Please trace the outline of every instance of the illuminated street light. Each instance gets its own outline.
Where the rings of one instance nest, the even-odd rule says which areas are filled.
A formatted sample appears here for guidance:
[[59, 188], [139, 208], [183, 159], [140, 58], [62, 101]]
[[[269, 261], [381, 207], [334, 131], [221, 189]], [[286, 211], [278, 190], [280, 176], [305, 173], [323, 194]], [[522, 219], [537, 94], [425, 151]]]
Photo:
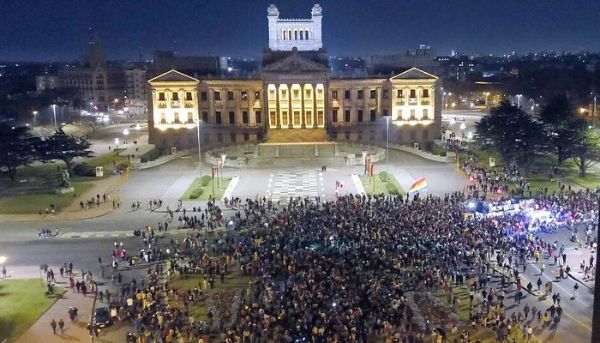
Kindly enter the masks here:
[[38, 116], [38, 111], [34, 110], [33, 112], [32, 110], [33, 120], [33, 128], [35, 129], [37, 114]]
[[56, 131], [58, 127], [57, 127], [56, 110], [56, 104], [52, 104], [51, 106], [52, 106], [53, 111], [54, 123], [55, 129]]
[[463, 123], [461, 123], [460, 128], [461, 130], [465, 130], [466, 129], [466, 125], [463, 121]]
[[130, 135], [129, 134], [129, 130], [128, 129], [124, 129], [123, 131], [123, 135], [126, 136]]
[[7, 258], [6, 256], [0, 256], [0, 264], [2, 264], [6, 262]]

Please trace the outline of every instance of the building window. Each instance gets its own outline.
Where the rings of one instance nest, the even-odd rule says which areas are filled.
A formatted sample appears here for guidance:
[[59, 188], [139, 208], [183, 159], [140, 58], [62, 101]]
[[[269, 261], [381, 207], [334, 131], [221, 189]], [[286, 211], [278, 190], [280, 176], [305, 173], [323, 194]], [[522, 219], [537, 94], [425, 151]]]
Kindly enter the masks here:
[[216, 124], [222, 124], [221, 112], [216, 110], [215, 115]]
[[228, 91], [227, 94], [227, 99], [230, 100], [234, 100], [234, 93], [232, 91]]
[[307, 28], [305, 31], [305, 39], [308, 40], [309, 38], [309, 32]]
[[247, 125], [249, 122], [248, 111], [243, 111], [242, 114], [243, 119], [242, 117], [243, 124]]
[[428, 109], [423, 109], [422, 118], [422, 120], [428, 120]]
[[175, 124], [179, 124], [181, 123], [180, 120], [179, 113], [175, 112], [177, 113], [174, 113], [174, 122]]
[[376, 99], [376, 90], [370, 90], [370, 99]]
[[389, 95], [389, 91], [386, 89], [385, 88], [382, 92], [382, 98], [384, 99], [388, 99]]
[[410, 112], [410, 120], [416, 120], [416, 113], [415, 109], [411, 109]]
[[306, 98], [311, 98], [312, 94], [311, 89], [307, 89], [306, 88], [305, 93]]
[[359, 99], [363, 99], [364, 95], [364, 94], [363, 90], [358, 90], [357, 94], [357, 98]]
[[275, 91], [276, 90], [272, 89], [270, 90], [269, 91], [269, 98], [273, 100], [275, 99]]
[[244, 133], [243, 135], [244, 141], [249, 141], [249, 135], [248, 133]]
[[363, 112], [362, 110], [358, 110], [358, 122], [363, 122]]
[[350, 122], [350, 110], [345, 110], [344, 115], [344, 121], [348, 123]]
[[186, 100], [188, 101], [192, 101], [193, 95], [192, 97], [192, 92], [186, 92]]
[[276, 114], [276, 111], [270, 111], [269, 119], [269, 123], [272, 127], [273, 126], [277, 124]]
[[376, 112], [375, 110], [371, 110], [370, 113], [370, 121], [373, 122], [376, 120]]
[[385, 117], [389, 116], [388, 111], [388, 109], [383, 109], [383, 111], [382, 115]]
[[300, 95], [300, 93], [299, 89], [294, 89], [293, 91], [293, 95], [294, 99], [299, 99]]
[[165, 113], [161, 113], [160, 116], [160, 123], [162, 124], [166, 124], [166, 117]]
[[178, 101], [179, 99], [178, 92], [173, 92], [172, 95], [172, 100], [174, 101]]
[[397, 90], [397, 98], [403, 98], [403, 90]]
[[248, 96], [247, 93], [247, 91], [241, 91], [241, 98], [242, 100], [246, 100]]
[[338, 94], [336, 90], [333, 90], [332, 93], [332, 99], [337, 100], [338, 98]]
[[336, 110], [332, 110], [332, 121], [335, 123], [339, 122], [338, 121], [338, 111]]
[[424, 98], [428, 98], [429, 96], [429, 90], [427, 89], [423, 89], [423, 96]]
[[208, 123], [208, 112], [204, 111], [202, 113], [202, 121], [206, 123], [207, 121]]
[[344, 99], [348, 100], [349, 98], [350, 100], [350, 90], [345, 90], [344, 93]]
[[416, 90], [412, 89], [410, 91], [410, 98], [412, 99], [416, 98]]
[[282, 88], [281, 93], [282, 98], [287, 98], [287, 90], [285, 89], [283, 89]]
[[193, 114], [192, 112], [188, 112], [188, 117], [187, 122], [189, 123], [193, 123]]
[[235, 113], [234, 111], [230, 111], [229, 114], [229, 124], [235, 124]]
[[165, 101], [165, 93], [163, 92], [159, 92], [158, 96], [158, 100], [161, 101]]
[[255, 100], [260, 100], [260, 91], [256, 91], [255, 90], [254, 95]]
[[208, 92], [205, 91], [201, 92], [201, 101], [207, 101], [207, 93]]
[[262, 120], [261, 115], [261, 111], [255, 111], [255, 123], [257, 124], [261, 124]]
[[214, 100], [221, 100], [221, 95], [219, 91], [215, 91], [214, 94]]

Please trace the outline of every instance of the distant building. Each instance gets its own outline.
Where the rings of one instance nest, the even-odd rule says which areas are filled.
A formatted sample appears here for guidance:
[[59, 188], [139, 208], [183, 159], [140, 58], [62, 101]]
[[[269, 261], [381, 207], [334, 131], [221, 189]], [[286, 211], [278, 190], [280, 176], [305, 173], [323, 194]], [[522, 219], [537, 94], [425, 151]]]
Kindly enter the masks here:
[[151, 76], [155, 76], [166, 72], [173, 69], [177, 70], [190, 75], [218, 75], [221, 69], [219, 57], [211, 56], [182, 56], [170, 51], [155, 51], [152, 65]]
[[61, 86], [59, 77], [56, 75], [47, 74], [45, 75], [39, 75], [35, 77], [36, 81], [36, 88], [37, 92], [41, 92], [49, 90], [54, 90], [60, 88]]
[[147, 82], [147, 74], [146, 69], [138, 68], [133, 68], [124, 70], [126, 104], [132, 114], [142, 114], [146, 112], [147, 108], [147, 90], [148, 86]]
[[83, 101], [85, 104], [90, 103], [95, 106], [101, 107], [105, 107], [112, 103], [114, 99], [123, 97], [124, 86], [123, 71], [118, 68], [108, 67], [100, 42], [96, 38], [90, 42], [90, 53], [86, 62], [83, 67], [72, 68], [63, 70], [59, 72], [60, 83], [63, 88], [74, 90], [77, 98]]
[[307, 130], [319, 132], [330, 140], [384, 142], [386, 135], [386, 124], [389, 124], [390, 142], [406, 144], [431, 140], [439, 138], [441, 129], [441, 99], [437, 77], [420, 69], [408, 66], [398, 69], [395, 75], [348, 78], [336, 76], [331, 73], [326, 52], [322, 47], [321, 32], [322, 8], [318, 5], [312, 6], [311, 19], [279, 19], [278, 8], [271, 4], [267, 10], [269, 29], [269, 48], [263, 54], [262, 67], [259, 74], [237, 75], [187, 73], [179, 69], [167, 71], [149, 80], [149, 141], [158, 146], [196, 147], [196, 128], [198, 124], [203, 148], [229, 144], [266, 141], [272, 133], [277, 136], [297, 137]]
[[365, 61], [368, 71], [373, 74], [385, 74], [396, 73], [411, 67], [417, 67], [432, 72], [438, 72], [439, 64], [434, 58], [434, 53], [432, 49], [429, 45], [420, 45], [419, 48], [413, 51], [408, 51], [404, 54], [380, 55], [375, 55], [367, 57]]

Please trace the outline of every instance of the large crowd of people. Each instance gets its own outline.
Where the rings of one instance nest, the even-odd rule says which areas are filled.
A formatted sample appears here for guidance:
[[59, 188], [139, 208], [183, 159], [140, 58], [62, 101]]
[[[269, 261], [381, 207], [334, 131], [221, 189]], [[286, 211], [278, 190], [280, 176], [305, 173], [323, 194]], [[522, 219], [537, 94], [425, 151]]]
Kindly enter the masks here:
[[[115, 318], [131, 321], [141, 342], [205, 342], [208, 335], [217, 336], [220, 342], [366, 342], [373, 337], [380, 337], [386, 342], [420, 342], [434, 331], [429, 322], [424, 327], [415, 322], [414, 314], [407, 305], [406, 293], [410, 291], [444, 291], [450, 306], [456, 305], [457, 299], [451, 288], [461, 286], [469, 289], [471, 325], [491, 327], [502, 340], [518, 326], [525, 337], [531, 334], [533, 322], [525, 320], [536, 317], [541, 327], [558, 326], [562, 312], [559, 295], [545, 282], [544, 291], [555, 301], [552, 307], [538, 309], [526, 296], [537, 289], [530, 281], [526, 286], [521, 278], [529, 261], [542, 268], [553, 261], [561, 271], [556, 278], [563, 279], [580, 261], [567, 261], [562, 244], [545, 240], [519, 226], [520, 216], [510, 214], [491, 218], [465, 217], [465, 195], [459, 192], [441, 197], [399, 197], [342, 196], [330, 202], [304, 198], [291, 199], [286, 205], [278, 206], [266, 198], [241, 201], [236, 198], [234, 214], [228, 218], [213, 201], [206, 208], [183, 211], [179, 206], [175, 213], [182, 227], [195, 228], [181, 240], [156, 241], [154, 229], [147, 227], [137, 232], [146, 248], [142, 253], [154, 256], [145, 262], [167, 260], [166, 267], [161, 262], [147, 268], [147, 279], [123, 284], [112, 305]], [[213, 304], [208, 315], [209, 321], [196, 320], [189, 311], [189, 305], [203, 299], [207, 289], [224, 282], [224, 276], [234, 270], [256, 278], [239, 300], [229, 298], [221, 299], [226, 309]], [[598, 192], [565, 192], [553, 195], [539, 194], [535, 201], [541, 206], [569, 214], [573, 217], [594, 215], [598, 204]], [[168, 277], [175, 273], [180, 275], [199, 274], [202, 280], [195, 289], [179, 289], [170, 285]], [[207, 238], [205, 230], [225, 226], [234, 227], [215, 237]], [[508, 310], [509, 296], [514, 302], [529, 301], [524, 310]], [[114, 260], [123, 259], [123, 247], [115, 246]], [[595, 242], [589, 229], [584, 227], [589, 247]], [[469, 333], [465, 328], [458, 341], [470, 342]], [[591, 260], [580, 268], [591, 271], [595, 262]], [[170, 209], [166, 216], [174, 218]], [[223, 317], [223, 311], [233, 312]]]

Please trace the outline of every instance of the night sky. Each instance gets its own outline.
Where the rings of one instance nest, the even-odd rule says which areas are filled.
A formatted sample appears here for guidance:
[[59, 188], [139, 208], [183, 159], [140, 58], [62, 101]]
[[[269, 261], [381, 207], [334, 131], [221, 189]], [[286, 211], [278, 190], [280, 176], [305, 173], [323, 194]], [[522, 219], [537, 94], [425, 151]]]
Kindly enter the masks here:
[[[266, 10], [269, 3], [276, 3], [283, 18], [308, 18], [313, 1], [297, 0], [223, 0], [213, 1], [191, 0], [25, 0], [14, 1], [3, 0], [0, 7], [0, 60], [14, 60], [67, 61], [79, 58], [86, 53], [90, 27], [94, 28], [99, 36], [109, 59], [135, 59], [139, 56], [150, 57], [153, 50], [172, 50], [184, 54], [196, 54], [257, 57], [268, 44]], [[470, 54], [503, 54], [513, 52], [522, 53], [532, 51], [575, 51], [583, 50], [600, 51], [600, 1], [595, 0], [323, 0], [323, 44], [331, 55], [368, 55], [386, 53], [399, 53], [415, 48], [422, 43], [431, 45], [438, 55], [449, 54], [451, 49]]]

